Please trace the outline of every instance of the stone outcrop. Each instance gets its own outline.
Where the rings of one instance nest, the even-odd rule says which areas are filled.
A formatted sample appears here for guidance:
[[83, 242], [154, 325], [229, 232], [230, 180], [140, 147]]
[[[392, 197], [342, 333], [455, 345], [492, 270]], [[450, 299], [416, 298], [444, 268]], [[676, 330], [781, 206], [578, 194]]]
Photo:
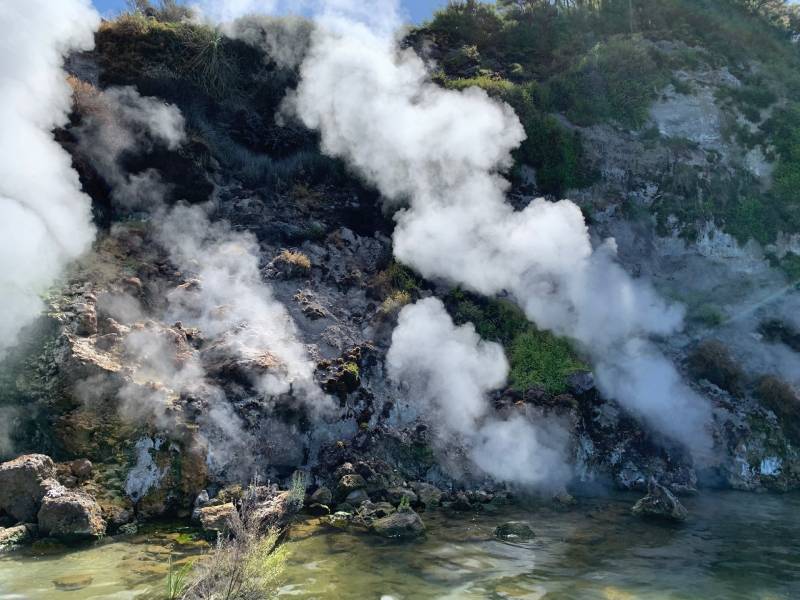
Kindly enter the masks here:
[[221, 505], [207, 506], [197, 509], [196, 514], [204, 530], [208, 532], [219, 533], [224, 533], [230, 529], [232, 521], [236, 512], [236, 508], [233, 503], [226, 503]]
[[102, 515], [102, 510], [94, 498], [84, 492], [73, 490], [68, 490], [60, 485], [48, 491], [42, 500], [41, 507], [38, 514], [38, 521], [40, 530], [43, 535], [66, 539], [97, 538], [102, 537], [106, 531], [106, 523]]
[[632, 509], [633, 514], [643, 517], [663, 519], [678, 522], [684, 522], [688, 517], [688, 512], [679, 500], [665, 487], [657, 483], [655, 480], [651, 479], [648, 490], [648, 494], [637, 502]]
[[0, 510], [4, 511], [19, 522], [34, 522], [41, 506], [42, 499], [49, 490], [59, 485], [55, 479], [56, 475], [56, 467], [51, 458], [45, 455], [38, 454], [24, 455], [0, 465]]

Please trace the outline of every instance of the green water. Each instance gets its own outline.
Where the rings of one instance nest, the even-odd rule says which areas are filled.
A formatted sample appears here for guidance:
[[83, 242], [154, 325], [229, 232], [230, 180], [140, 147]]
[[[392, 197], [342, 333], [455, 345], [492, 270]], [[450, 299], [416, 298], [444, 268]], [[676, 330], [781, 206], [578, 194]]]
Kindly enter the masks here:
[[[402, 600], [437, 598], [468, 599], [647, 599], [792, 600], [800, 598], [800, 495], [773, 496], [738, 493], [717, 493], [685, 500], [692, 519], [683, 526], [668, 526], [641, 521], [628, 514], [634, 496], [581, 500], [577, 506], [563, 513], [549, 508], [511, 509], [495, 515], [425, 513], [428, 536], [413, 543], [393, 543], [370, 536], [327, 530], [311, 519], [294, 525], [288, 543], [291, 554], [280, 598], [308, 600], [387, 599]], [[163, 549], [181, 550], [169, 533], [158, 539], [146, 536], [122, 541], [111, 541], [76, 552], [43, 557], [18, 552], [0, 558], [0, 598], [63, 599], [155, 597], [162, 588], [166, 561]], [[537, 534], [530, 543], [510, 544], [493, 539], [494, 526], [508, 520], [526, 520]], [[77, 591], [58, 590], [53, 581], [67, 574], [92, 576], [92, 583]]]

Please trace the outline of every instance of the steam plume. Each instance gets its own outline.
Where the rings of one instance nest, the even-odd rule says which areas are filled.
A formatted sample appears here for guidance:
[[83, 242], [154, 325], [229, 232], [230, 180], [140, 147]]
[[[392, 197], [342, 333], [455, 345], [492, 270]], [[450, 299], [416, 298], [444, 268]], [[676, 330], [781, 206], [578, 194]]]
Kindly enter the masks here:
[[66, 264], [87, 250], [94, 237], [90, 199], [82, 193], [77, 173], [72, 169], [70, 156], [53, 140], [52, 130], [66, 123], [71, 104], [71, 93], [62, 68], [64, 58], [69, 52], [92, 49], [99, 17], [87, 0], [32, 0], [23, 2], [5, 2], [0, 5], [0, 80], [0, 251], [0, 294], [4, 301], [0, 315], [0, 356], [15, 343], [21, 329], [41, 312], [43, 305], [40, 296], [61, 273]]
[[487, 393], [504, 385], [508, 372], [508, 364], [500, 344], [481, 340], [471, 323], [456, 327], [439, 299], [428, 298], [406, 307], [401, 311], [387, 358], [390, 377], [410, 383], [410, 396], [415, 398], [421, 412], [434, 426], [440, 442], [448, 445], [452, 438], [467, 448], [468, 456], [479, 472], [489, 474], [497, 480], [539, 487], [556, 488], [565, 484], [571, 475], [565, 460], [568, 434], [558, 422], [551, 420], [532, 421], [532, 415], [514, 414], [504, 420], [493, 416]]
[[[710, 444], [704, 429], [710, 407], [682, 381], [672, 365], [648, 339], [652, 336], [670, 335], [682, 326], [682, 309], [664, 303], [647, 283], [632, 280], [616, 262], [616, 246], [612, 239], [593, 249], [582, 214], [573, 202], [536, 200], [517, 212], [504, 200], [508, 182], [498, 173], [511, 165], [510, 151], [524, 139], [523, 128], [510, 106], [494, 101], [478, 88], [460, 92], [444, 90], [430, 82], [423, 62], [412, 50], [400, 50], [386, 23], [398, 24], [396, 2], [366, 2], [354, 13], [340, 2], [327, 4], [301, 70], [301, 82], [289, 105], [308, 127], [320, 130], [324, 152], [347, 160], [390, 201], [401, 204], [394, 236], [395, 255], [427, 277], [457, 283], [488, 296], [507, 291], [538, 326], [572, 338], [593, 361], [600, 388], [658, 430], [701, 452]], [[381, 15], [377, 21], [364, 20], [364, 14]]]

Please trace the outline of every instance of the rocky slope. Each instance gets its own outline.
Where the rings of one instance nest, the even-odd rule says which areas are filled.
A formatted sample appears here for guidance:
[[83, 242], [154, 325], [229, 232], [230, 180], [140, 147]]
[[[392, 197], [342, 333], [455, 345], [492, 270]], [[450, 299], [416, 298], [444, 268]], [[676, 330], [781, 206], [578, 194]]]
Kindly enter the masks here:
[[[648, 31], [604, 38], [598, 44], [626, 43], [662, 67], [642, 110], [582, 119], [576, 106], [535, 107], [547, 117], [526, 119], [529, 137], [549, 131], [552, 152], [578, 151], [581, 172], [553, 178], [552, 163], [524, 151], [517, 157], [512, 198], [520, 208], [542, 193], [568, 196], [580, 203], [596, 237], [614, 236], [627, 271], [653, 279], [662, 293], [689, 306], [686, 334], [660, 342], [695, 388], [714, 404], [714, 454], [698, 464], [677, 444], [649, 430], [612, 399], [601, 397], [576, 347], [531, 328], [518, 313], [499, 302], [425, 280], [391, 259], [392, 213], [342, 163], [319, 154], [317, 136], [295, 122], [275, 122], [284, 93], [297, 82], [297, 72], [256, 43], [269, 25], [255, 21], [229, 38], [209, 28], [134, 16], [102, 24], [95, 51], [73, 57], [68, 65], [76, 100], [70, 125], [55, 135], [71, 154], [101, 229], [93, 250], [50, 295], [48, 314], [26, 332], [25, 342], [5, 359], [0, 377], [0, 409], [5, 418], [3, 454], [46, 453], [59, 463], [38, 456], [31, 511], [16, 513], [25, 482], [0, 487], [14, 492], [15, 502], [0, 500], [8, 522], [32, 522], [58, 533], [57, 515], [74, 508], [86, 521], [63, 534], [94, 535], [143, 519], [228, 505], [231, 487], [256, 479], [288, 486], [292, 472], [307, 471], [308, 507], [317, 512], [360, 506], [362, 522], [388, 519], [405, 496], [417, 508], [444, 502], [462, 510], [505, 500], [509, 490], [474, 471], [457, 445], [440, 446], [406, 390], [386, 377], [386, 356], [398, 310], [410, 301], [433, 295], [443, 298], [457, 322], [473, 321], [481, 333], [515, 349], [520, 332], [547, 372], [532, 371], [512, 352], [512, 385], [492, 396], [497, 413], [556, 417], [568, 426], [575, 489], [595, 483], [645, 491], [652, 476], [675, 493], [691, 493], [700, 485], [753, 490], [790, 490], [800, 486], [797, 422], [800, 404], [794, 390], [798, 348], [791, 272], [797, 233], [788, 219], [779, 231], [748, 230], [741, 212], [705, 200], [725, 193], [734, 204], [770, 191], [786, 162], [765, 132], [770, 118], [793, 101], [761, 61], [725, 65], [720, 51]], [[444, 86], [481, 85], [513, 103], [509, 91], [560, 74], [522, 73], [488, 49], [442, 34], [443, 17], [409, 35], [408, 43], [424, 49]], [[174, 145], [144, 122], [109, 106], [109, 94], [123, 85], [178, 108], [185, 121], [185, 137]], [[215, 289], [209, 264], [230, 268], [229, 255], [250, 257], [242, 288]], [[233, 309], [252, 294], [248, 316], [274, 310], [285, 327], [268, 331]], [[181, 253], [188, 225], [197, 222], [207, 233], [189, 260]], [[379, 526], [404, 534], [418, 526], [403, 510]], [[773, 95], [766, 100], [742, 101], [758, 76]], [[300, 342], [273, 350], [260, 336], [286, 337], [287, 331]], [[140, 203], [143, 185], [156, 181], [158, 203]], [[299, 400], [309, 385], [322, 391], [312, 404]], [[306, 354], [297, 371], [291, 348]]]

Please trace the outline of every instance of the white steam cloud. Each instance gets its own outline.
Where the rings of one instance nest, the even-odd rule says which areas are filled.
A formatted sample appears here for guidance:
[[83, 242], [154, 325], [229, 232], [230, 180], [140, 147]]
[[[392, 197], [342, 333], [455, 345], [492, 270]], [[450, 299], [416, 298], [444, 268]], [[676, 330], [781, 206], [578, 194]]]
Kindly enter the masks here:
[[432, 423], [441, 443], [446, 444], [455, 439], [466, 448], [471, 461], [479, 470], [501, 481], [539, 487], [557, 488], [567, 483], [571, 472], [565, 459], [569, 435], [559, 423], [551, 419], [533, 421], [531, 417], [517, 412], [506, 419], [496, 417], [487, 397], [488, 392], [505, 385], [509, 367], [501, 346], [496, 343], [481, 340], [471, 323], [456, 327], [439, 299], [427, 298], [401, 310], [387, 358], [390, 378], [410, 382], [410, 393], [428, 422]]
[[[573, 339], [592, 360], [601, 390], [621, 403], [652, 426], [702, 454], [711, 444], [704, 427], [711, 412], [706, 402], [683, 383], [673, 366], [648, 339], [673, 333], [682, 326], [682, 310], [661, 300], [647, 283], [632, 280], [616, 262], [616, 245], [611, 239], [594, 249], [580, 209], [570, 201], [552, 203], [540, 198], [518, 212], [504, 198], [509, 183], [498, 173], [512, 164], [510, 153], [524, 138], [524, 131], [513, 110], [476, 88], [460, 92], [445, 90], [431, 83], [423, 61], [411, 50], [400, 50], [394, 37], [386, 34], [389, 20], [398, 26], [396, 2], [363, 2], [350, 17], [340, 1], [323, 12], [301, 71], [301, 84], [287, 104], [308, 127], [320, 130], [324, 152], [345, 159], [390, 200], [407, 206], [399, 212], [394, 237], [395, 256], [427, 277], [459, 284], [485, 295], [508, 292], [536, 325]], [[447, 368], [444, 356], [431, 364]], [[363, 24], [365, 12], [378, 17]]]
[[[289, 314], [262, 279], [259, 267], [260, 247], [253, 234], [234, 231], [227, 222], [211, 222], [208, 215], [214, 203], [203, 206], [165, 206], [165, 186], [155, 169], [133, 176], [124, 169], [122, 157], [150, 151], [156, 143], [174, 151], [186, 140], [185, 122], [178, 108], [153, 98], [143, 97], [134, 88], [112, 88], [102, 91], [83, 85], [75, 86], [82, 118], [78, 134], [81, 150], [111, 186], [114, 200], [124, 205], [149, 211], [155, 237], [185, 281], [165, 294], [166, 311], [148, 315], [136, 298], [124, 295], [98, 299], [103, 310], [121, 321], [125, 363], [132, 368], [133, 378], [117, 392], [120, 416], [134, 422], [148, 422], [163, 430], [173, 429], [182, 418], [186, 398], [193, 407], [205, 438], [209, 468], [214, 475], [244, 479], [253, 475], [257, 445], [272, 443], [258, 438], [233, 408], [236, 402], [246, 399], [258, 401], [269, 411], [270, 403], [279, 397], [304, 407], [311, 416], [322, 418], [333, 405], [314, 380], [315, 368]], [[218, 378], [239, 379], [240, 391], [230, 398]], [[200, 351], [189, 341], [196, 327], [203, 341]]]
[[78, 175], [72, 168], [70, 157], [53, 138], [52, 129], [66, 124], [71, 104], [71, 93], [62, 66], [65, 57], [69, 52], [92, 49], [94, 42], [94, 32], [99, 25], [99, 17], [87, 0], [28, 0], [3, 2], [0, 6], [0, 105], [0, 254], [0, 295], [3, 301], [0, 316], [0, 355], [16, 343], [20, 330], [41, 312], [43, 305], [40, 296], [61, 273], [66, 264], [88, 249], [94, 238], [90, 199], [82, 193]]
[[162, 145], [173, 151], [185, 141], [185, 121], [178, 108], [151, 97], [142, 97], [134, 87], [114, 87], [102, 91], [86, 84], [76, 85], [75, 97], [82, 114], [82, 122], [75, 132], [79, 140], [81, 152], [89, 158], [94, 166], [111, 187], [113, 200], [120, 205], [132, 208], [152, 205], [154, 199], [162, 198], [166, 190], [156, 169], [149, 169], [140, 173], [130, 174], [123, 169], [120, 160], [126, 152], [146, 152], [156, 145]]

